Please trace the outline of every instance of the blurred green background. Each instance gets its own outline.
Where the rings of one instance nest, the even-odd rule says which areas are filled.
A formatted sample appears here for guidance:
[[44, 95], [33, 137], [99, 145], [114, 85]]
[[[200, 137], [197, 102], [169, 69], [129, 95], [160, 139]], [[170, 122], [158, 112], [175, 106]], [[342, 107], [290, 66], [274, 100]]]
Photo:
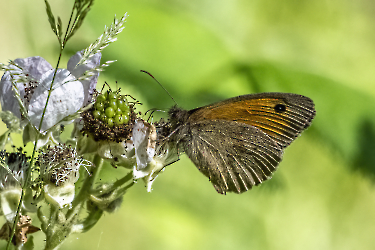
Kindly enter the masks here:
[[[126, 27], [116, 42], [104, 50], [102, 61], [119, 60], [100, 75], [98, 84], [118, 82], [124, 94], [131, 94], [144, 104], [140, 110], [145, 111], [150, 108], [166, 110], [174, 103], [161, 88], [148, 76], [138, 71], [142, 69], [151, 72], [168, 90], [181, 107], [190, 109], [238, 95], [267, 91], [299, 93], [312, 98], [316, 104], [317, 115], [311, 127], [287, 149], [279, 169], [271, 180], [242, 195], [230, 194], [224, 196], [217, 194], [206, 178], [200, 174], [186, 156], [182, 156], [180, 161], [167, 167], [154, 183], [152, 192], [148, 194], [141, 180], [126, 194], [121, 208], [116, 213], [106, 214], [92, 230], [84, 234], [71, 236], [60, 249], [289, 249], [318, 249], [322, 250], [345, 249], [375, 249], [375, 10], [375, 2], [370, 0], [301, 0], [297, 1], [255, 0], [192, 0], [188, 1], [176, 0], [97, 0], [79, 32], [68, 44], [64, 57], [63, 68], [71, 55], [92, 43], [112, 21], [115, 14], [119, 17], [128, 12]], [[1, 51], [0, 61], [39, 55], [54, 65], [57, 61], [58, 45], [48, 23], [43, 1], [14, 0], [0, 2]], [[73, 1], [50, 0], [55, 16], [60, 16], [66, 26]], [[104, 174], [113, 181], [122, 170], [107, 167]], [[38, 247], [43, 247], [43, 234], [39, 233], [35, 235]]]

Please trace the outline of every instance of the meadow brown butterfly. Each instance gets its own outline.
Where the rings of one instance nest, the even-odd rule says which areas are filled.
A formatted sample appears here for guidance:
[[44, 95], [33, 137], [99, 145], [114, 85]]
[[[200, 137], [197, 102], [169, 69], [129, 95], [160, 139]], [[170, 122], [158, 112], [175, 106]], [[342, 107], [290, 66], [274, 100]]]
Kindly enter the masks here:
[[242, 193], [270, 178], [272, 174], [276, 169], [282, 158], [283, 150], [304, 130], [309, 127], [315, 115], [314, 103], [310, 98], [296, 94], [284, 93], [262, 93], [239, 96], [209, 105], [190, 110], [184, 110], [176, 106], [172, 107], [169, 112], [169, 121], [165, 123], [158, 123], [157, 128], [161, 144], [166, 143], [177, 148], [179, 152], [185, 152], [201, 173], [208, 177], [218, 193], [224, 194], [228, 192]]

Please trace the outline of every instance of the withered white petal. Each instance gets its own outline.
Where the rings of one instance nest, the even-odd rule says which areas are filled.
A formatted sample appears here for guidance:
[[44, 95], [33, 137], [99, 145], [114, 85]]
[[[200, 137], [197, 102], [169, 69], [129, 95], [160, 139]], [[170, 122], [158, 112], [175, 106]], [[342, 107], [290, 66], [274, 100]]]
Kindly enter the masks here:
[[133, 135], [132, 135], [137, 163], [136, 169], [139, 170], [145, 169], [149, 162], [151, 162], [154, 156], [155, 152], [156, 129], [153, 125], [146, 123], [143, 120], [137, 119], [133, 128]]

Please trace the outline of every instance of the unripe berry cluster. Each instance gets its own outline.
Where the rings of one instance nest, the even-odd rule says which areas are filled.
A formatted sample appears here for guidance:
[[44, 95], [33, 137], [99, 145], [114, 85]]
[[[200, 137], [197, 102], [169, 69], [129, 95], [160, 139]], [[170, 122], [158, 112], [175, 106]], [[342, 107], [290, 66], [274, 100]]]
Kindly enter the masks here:
[[126, 124], [129, 122], [130, 114], [130, 108], [126, 97], [115, 92], [110, 91], [106, 91], [106, 92], [97, 96], [96, 101], [94, 105], [94, 109], [92, 113], [93, 117], [100, 120], [105, 123], [110, 127]]

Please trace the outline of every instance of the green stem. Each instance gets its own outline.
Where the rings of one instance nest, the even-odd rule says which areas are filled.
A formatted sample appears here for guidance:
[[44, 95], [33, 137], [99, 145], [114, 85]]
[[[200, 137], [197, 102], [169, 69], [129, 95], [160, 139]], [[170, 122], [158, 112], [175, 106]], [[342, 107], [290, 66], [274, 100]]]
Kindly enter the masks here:
[[102, 168], [103, 167], [104, 159], [102, 158], [97, 154], [95, 154], [93, 161], [93, 167], [95, 171], [93, 171], [91, 178], [92, 179], [91, 182], [94, 183], [95, 183]]
[[[126, 183], [130, 180], [131, 180], [133, 176], [133, 172], [132, 171], [127, 174], [127, 175], [120, 179], [116, 181], [113, 185], [113, 189], [114, 189], [121, 186]], [[135, 184], [134, 183], [134, 182], [130, 184], [131, 185]]]
[[72, 230], [72, 226], [77, 220], [78, 219], [78, 215], [74, 218], [70, 220], [67, 220], [62, 211], [59, 207], [55, 206], [51, 206], [50, 213], [50, 218], [46, 232], [45, 231], [46, 237], [46, 241], [45, 250], [50, 250], [57, 249], [59, 245], [61, 245], [65, 240]]

